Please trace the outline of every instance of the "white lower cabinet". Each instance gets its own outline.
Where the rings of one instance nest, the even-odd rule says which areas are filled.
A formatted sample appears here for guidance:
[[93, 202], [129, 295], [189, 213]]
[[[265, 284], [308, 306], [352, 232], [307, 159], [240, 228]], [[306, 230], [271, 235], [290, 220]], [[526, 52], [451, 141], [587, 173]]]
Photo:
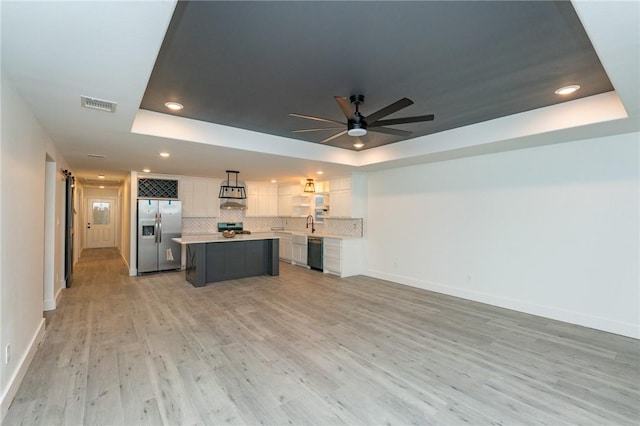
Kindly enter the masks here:
[[349, 239], [327, 238], [325, 236], [323, 250], [323, 268], [324, 272], [340, 276], [341, 277], [347, 277], [363, 273], [363, 266], [362, 239]]
[[291, 263], [295, 265], [307, 266], [307, 236], [303, 234], [292, 234], [292, 248]]
[[325, 273], [331, 273], [337, 275], [341, 275], [342, 268], [341, 267], [341, 239], [324, 238], [323, 245], [323, 269]]
[[276, 235], [280, 237], [279, 246], [279, 259], [285, 261], [290, 262], [292, 259], [292, 239], [291, 234], [287, 233], [276, 233]]

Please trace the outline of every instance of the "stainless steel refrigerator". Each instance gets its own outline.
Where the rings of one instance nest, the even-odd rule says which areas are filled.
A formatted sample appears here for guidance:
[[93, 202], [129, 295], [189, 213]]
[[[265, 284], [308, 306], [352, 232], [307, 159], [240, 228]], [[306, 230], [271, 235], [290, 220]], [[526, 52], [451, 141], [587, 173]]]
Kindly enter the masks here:
[[138, 215], [137, 226], [138, 230], [137, 241], [137, 268], [138, 274], [177, 269], [181, 268], [181, 245], [171, 239], [181, 237], [182, 222], [181, 217], [182, 201], [166, 200], [138, 199]]

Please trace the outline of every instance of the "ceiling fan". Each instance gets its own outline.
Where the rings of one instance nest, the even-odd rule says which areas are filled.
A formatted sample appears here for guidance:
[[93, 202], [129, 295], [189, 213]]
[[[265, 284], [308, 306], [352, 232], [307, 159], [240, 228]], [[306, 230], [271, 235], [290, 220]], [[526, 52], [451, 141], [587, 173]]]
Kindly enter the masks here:
[[[343, 127], [331, 127], [295, 130], [292, 133], [297, 133], [344, 129], [340, 132], [324, 139], [319, 143], [325, 143], [337, 138], [345, 134], [356, 137], [366, 135], [368, 130], [375, 132], [405, 137], [411, 135], [412, 132], [408, 131], [383, 127], [386, 126], [419, 122], [430, 121], [434, 120], [434, 114], [419, 116], [383, 120], [381, 119], [409, 106], [414, 102], [407, 98], [403, 98], [367, 116], [362, 115], [359, 110], [359, 106], [364, 102], [364, 95], [353, 95], [348, 98], [336, 96], [334, 98], [344, 114], [347, 120], [346, 122], [307, 115], [294, 113], [289, 114], [290, 116], [324, 122], [346, 125], [347, 129]], [[352, 110], [351, 104], [354, 105], [355, 111]]]

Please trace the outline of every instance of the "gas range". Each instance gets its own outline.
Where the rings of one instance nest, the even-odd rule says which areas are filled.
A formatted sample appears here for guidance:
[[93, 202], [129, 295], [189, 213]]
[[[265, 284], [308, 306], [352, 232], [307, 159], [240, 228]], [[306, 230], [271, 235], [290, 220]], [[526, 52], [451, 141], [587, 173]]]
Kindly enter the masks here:
[[218, 232], [222, 232], [224, 231], [231, 230], [235, 231], [235, 234], [251, 234], [251, 231], [243, 229], [243, 222], [219, 222], [217, 226], [218, 228]]

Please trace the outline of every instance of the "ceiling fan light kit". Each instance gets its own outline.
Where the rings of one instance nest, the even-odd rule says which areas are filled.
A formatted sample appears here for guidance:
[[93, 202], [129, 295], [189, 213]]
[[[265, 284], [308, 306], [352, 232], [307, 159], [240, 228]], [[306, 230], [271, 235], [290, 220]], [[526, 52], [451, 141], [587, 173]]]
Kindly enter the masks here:
[[[434, 114], [383, 120], [383, 118], [401, 110], [413, 104], [413, 101], [407, 98], [403, 98], [367, 116], [361, 114], [359, 108], [360, 104], [364, 103], [365, 95], [351, 95], [348, 99], [344, 97], [334, 96], [336, 102], [342, 111], [346, 118], [346, 122], [308, 115], [291, 113], [290, 116], [328, 123], [346, 125], [346, 129], [324, 139], [319, 143], [327, 143], [346, 134], [353, 137], [359, 137], [367, 135], [368, 131], [403, 137], [409, 137], [413, 132], [386, 127], [387, 126], [421, 122], [434, 120]], [[322, 128], [294, 130], [294, 133], [310, 132], [332, 130], [337, 130], [341, 128], [329, 127], [331, 128]], [[361, 142], [353, 145], [358, 149], [364, 146]], [[352, 110], [351, 104], [353, 104], [355, 111]]]
[[359, 127], [354, 127], [350, 129], [349, 129], [347, 133], [350, 136], [354, 137], [358, 137], [363, 136], [367, 134], [367, 130], [365, 128]]

